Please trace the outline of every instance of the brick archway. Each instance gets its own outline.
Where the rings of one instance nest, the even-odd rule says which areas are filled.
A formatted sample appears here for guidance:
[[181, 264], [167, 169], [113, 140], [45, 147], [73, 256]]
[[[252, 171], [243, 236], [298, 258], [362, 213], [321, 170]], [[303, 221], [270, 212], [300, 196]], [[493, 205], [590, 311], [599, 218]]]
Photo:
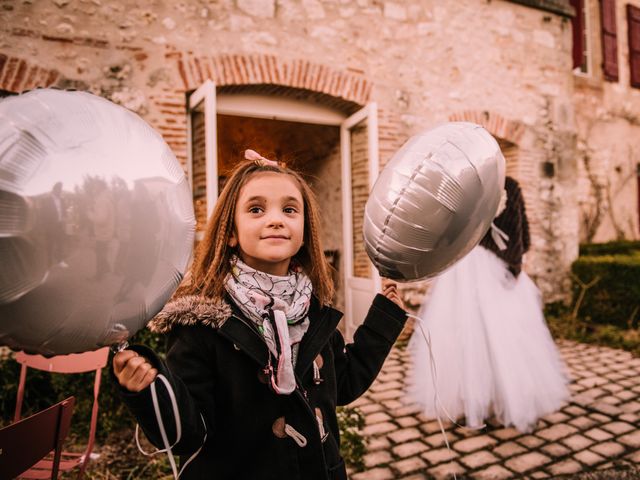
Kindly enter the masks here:
[[[496, 113], [487, 111], [464, 111], [450, 115], [449, 120], [454, 121], [467, 121], [481, 125], [496, 138], [505, 157], [506, 163], [506, 173], [516, 179], [520, 183], [525, 200], [531, 236], [533, 238], [544, 238], [545, 234], [542, 227], [542, 220], [545, 215], [545, 207], [539, 195], [539, 187], [540, 175], [537, 167], [540, 162], [540, 153], [528, 147], [523, 145], [523, 137], [527, 127], [521, 122], [508, 119]], [[540, 262], [538, 258], [542, 254], [534, 242], [529, 255], [532, 257], [530, 263], [534, 266]], [[536, 272], [529, 268], [528, 273], [536, 278]]]
[[264, 84], [272, 84], [306, 90], [344, 99], [362, 105], [370, 101], [373, 85], [362, 75], [343, 70], [338, 70], [303, 59], [283, 59], [273, 55], [253, 54], [230, 54], [206, 56], [196, 56], [191, 53], [173, 51], [166, 53], [166, 58], [174, 60], [185, 91], [193, 90], [210, 78], [218, 86]]
[[463, 121], [472, 122], [481, 125], [490, 133], [496, 137], [515, 145], [519, 144], [525, 129], [524, 124], [517, 121], [507, 119], [499, 114], [487, 111], [462, 111], [450, 115], [449, 121]]
[[521, 141], [525, 130], [525, 125], [518, 121], [508, 119], [497, 113], [486, 111], [461, 111], [448, 116], [451, 121], [467, 121], [481, 125], [492, 135], [496, 138], [505, 157], [507, 170], [507, 174], [515, 178], [523, 184], [523, 190], [533, 203], [535, 196], [533, 191], [527, 192], [531, 185], [535, 185], [534, 179], [535, 173], [534, 167], [535, 163], [533, 153], [521, 145]]
[[0, 89], [18, 93], [38, 87], [49, 87], [57, 84], [65, 78], [56, 70], [44, 68], [18, 57], [10, 56], [0, 53]]
[[[184, 94], [197, 88], [209, 78], [219, 87], [273, 85], [281, 88], [309, 92], [310, 96], [324, 95], [323, 102], [332, 98], [350, 105], [364, 105], [372, 100], [373, 84], [364, 75], [346, 70], [339, 70], [302, 59], [283, 59], [274, 55], [256, 54], [240, 54], [198, 55], [169, 46], [165, 54], [168, 63], [173, 63], [178, 83], [174, 89], [150, 94], [149, 100], [157, 106], [157, 114], [147, 120], [158, 129], [181, 162], [186, 163], [186, 107]], [[379, 127], [381, 135], [387, 128], [384, 113], [379, 112]], [[385, 145], [381, 144], [381, 157], [386, 158]]]

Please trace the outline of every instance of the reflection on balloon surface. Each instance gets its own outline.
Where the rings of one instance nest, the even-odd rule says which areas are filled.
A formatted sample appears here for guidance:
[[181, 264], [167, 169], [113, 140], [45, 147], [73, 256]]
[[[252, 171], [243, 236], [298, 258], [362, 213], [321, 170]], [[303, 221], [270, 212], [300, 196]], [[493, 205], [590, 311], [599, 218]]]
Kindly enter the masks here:
[[41, 89], [0, 101], [0, 273], [0, 345], [50, 355], [80, 352], [123, 341], [142, 328], [151, 317], [159, 311], [180, 283], [189, 261], [193, 244], [194, 218], [189, 186], [184, 172], [162, 137], [137, 115], [106, 100], [88, 93]]
[[464, 122], [451, 122], [411, 137], [388, 163], [378, 177], [366, 205], [363, 231], [366, 252], [382, 276], [401, 281], [422, 280], [436, 275], [452, 265], [478, 244], [488, 229], [496, 213], [505, 179], [505, 160], [495, 139], [481, 126]]

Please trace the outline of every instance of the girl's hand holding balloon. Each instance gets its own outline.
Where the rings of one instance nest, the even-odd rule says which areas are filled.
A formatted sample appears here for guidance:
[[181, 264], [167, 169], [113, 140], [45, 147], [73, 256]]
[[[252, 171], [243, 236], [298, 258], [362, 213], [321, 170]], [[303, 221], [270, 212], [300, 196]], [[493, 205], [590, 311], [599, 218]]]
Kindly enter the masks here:
[[113, 359], [113, 370], [121, 386], [127, 390], [133, 392], [140, 392], [149, 386], [155, 379], [157, 375], [157, 370], [150, 364], [146, 358], [131, 350], [123, 350], [115, 355]]
[[397, 304], [400, 308], [405, 309], [405, 305], [400, 296], [397, 289], [397, 283], [393, 281], [387, 279], [383, 279], [383, 289], [382, 294], [387, 298]]

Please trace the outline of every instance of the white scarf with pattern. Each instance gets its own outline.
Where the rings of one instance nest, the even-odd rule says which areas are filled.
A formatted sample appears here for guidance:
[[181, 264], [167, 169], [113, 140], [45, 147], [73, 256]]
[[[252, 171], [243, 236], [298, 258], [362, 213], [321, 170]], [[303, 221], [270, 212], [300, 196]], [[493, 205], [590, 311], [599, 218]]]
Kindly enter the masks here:
[[312, 292], [312, 282], [300, 267], [293, 266], [288, 275], [282, 276], [271, 275], [251, 268], [237, 257], [231, 259], [232, 269], [225, 281], [226, 290], [243, 314], [257, 325], [264, 338], [270, 352], [276, 360], [276, 367], [269, 365], [271, 386], [277, 394], [290, 394], [296, 387], [294, 370], [299, 344], [309, 325], [308, 313]]

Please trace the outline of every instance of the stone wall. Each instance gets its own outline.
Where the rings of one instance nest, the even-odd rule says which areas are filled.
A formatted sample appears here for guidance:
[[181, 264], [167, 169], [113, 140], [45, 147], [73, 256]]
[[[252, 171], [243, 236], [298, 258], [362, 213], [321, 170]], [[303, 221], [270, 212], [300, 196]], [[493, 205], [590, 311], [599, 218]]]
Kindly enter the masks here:
[[507, 1], [455, 0], [448, 1], [426, 0], [411, 2], [372, 0], [245, 0], [149, 2], [143, 8], [133, 1], [92, 2], [81, 0], [6, 3], [0, 14], [1, 89], [17, 91], [37, 85], [75, 86], [91, 90], [135, 110], [161, 132], [180, 160], [186, 160], [186, 94], [210, 77], [219, 86], [274, 84], [337, 100], [350, 108], [372, 101], [378, 102], [380, 126], [380, 157], [382, 166], [411, 134], [450, 119], [476, 120], [517, 150], [517, 177], [522, 183], [531, 218], [534, 245], [525, 265], [550, 301], [563, 296], [563, 276], [577, 253], [578, 223], [576, 196], [576, 127], [573, 98], [574, 80], [571, 71], [571, 28], [566, 16]]
[[626, 3], [640, 8], [640, 0], [616, 2], [616, 14], [619, 81], [608, 81], [603, 78], [602, 68], [601, 23], [598, 2], [590, 1], [588, 12], [590, 22], [589, 39], [591, 46], [591, 70], [587, 76], [575, 76], [575, 91], [574, 100], [578, 140], [576, 153], [577, 161], [578, 196], [580, 207], [580, 240], [586, 242], [601, 242], [620, 239], [640, 239], [638, 178], [640, 174], [640, 89], [630, 87], [629, 56]]

